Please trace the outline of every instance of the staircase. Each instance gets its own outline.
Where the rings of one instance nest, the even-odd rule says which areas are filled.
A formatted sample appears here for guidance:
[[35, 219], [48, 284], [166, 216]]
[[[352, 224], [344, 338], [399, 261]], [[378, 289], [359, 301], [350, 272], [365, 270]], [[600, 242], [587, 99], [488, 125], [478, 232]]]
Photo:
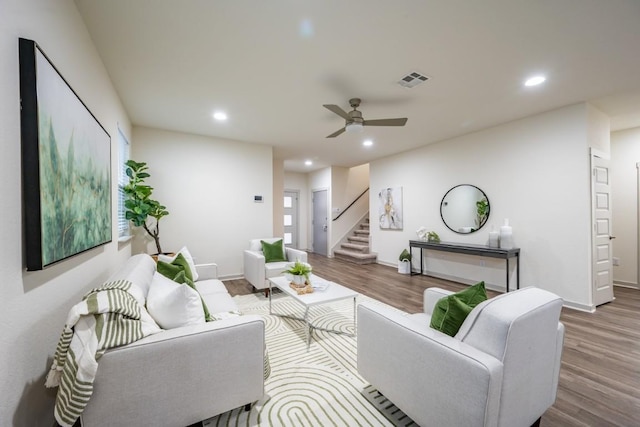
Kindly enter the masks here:
[[376, 263], [377, 255], [369, 252], [369, 221], [367, 218], [366, 221], [360, 224], [359, 229], [354, 230], [353, 234], [347, 237], [348, 243], [341, 243], [341, 249], [334, 250], [334, 257], [356, 264], [369, 264]]

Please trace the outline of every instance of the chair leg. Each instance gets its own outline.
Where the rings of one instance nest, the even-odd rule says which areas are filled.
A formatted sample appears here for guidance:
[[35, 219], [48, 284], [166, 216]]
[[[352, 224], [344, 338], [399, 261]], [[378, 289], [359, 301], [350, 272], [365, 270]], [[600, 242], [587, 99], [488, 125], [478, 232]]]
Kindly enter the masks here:
[[541, 417], [537, 419], [531, 427], [540, 427]]
[[267, 299], [269, 296], [270, 291], [269, 288], [265, 288], [264, 290], [264, 294]]
[[252, 404], [253, 403], [248, 403], [244, 406], [244, 410], [247, 412], [251, 410]]

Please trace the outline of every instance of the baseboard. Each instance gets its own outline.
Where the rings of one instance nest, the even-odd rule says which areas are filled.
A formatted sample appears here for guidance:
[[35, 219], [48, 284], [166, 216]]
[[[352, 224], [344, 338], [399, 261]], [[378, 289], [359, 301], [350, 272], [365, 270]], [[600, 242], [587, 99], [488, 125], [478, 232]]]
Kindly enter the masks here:
[[621, 281], [615, 281], [612, 285], [622, 287], [636, 289], [640, 289], [640, 286], [636, 283]]
[[224, 281], [225, 280], [234, 280], [243, 279], [245, 278], [243, 274], [239, 274], [237, 273], [235, 274], [234, 274], [218, 276], [218, 280]]
[[574, 310], [591, 313], [594, 313], [596, 310], [595, 306], [578, 303], [571, 301], [563, 300], [563, 306]]

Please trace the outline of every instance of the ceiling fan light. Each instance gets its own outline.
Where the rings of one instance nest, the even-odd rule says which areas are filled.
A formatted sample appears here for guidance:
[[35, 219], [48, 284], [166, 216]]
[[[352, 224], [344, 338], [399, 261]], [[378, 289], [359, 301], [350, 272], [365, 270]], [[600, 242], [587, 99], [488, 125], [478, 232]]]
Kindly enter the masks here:
[[354, 123], [347, 124], [346, 127], [345, 126], [347, 132], [359, 132], [363, 131], [363, 124], [354, 122]]

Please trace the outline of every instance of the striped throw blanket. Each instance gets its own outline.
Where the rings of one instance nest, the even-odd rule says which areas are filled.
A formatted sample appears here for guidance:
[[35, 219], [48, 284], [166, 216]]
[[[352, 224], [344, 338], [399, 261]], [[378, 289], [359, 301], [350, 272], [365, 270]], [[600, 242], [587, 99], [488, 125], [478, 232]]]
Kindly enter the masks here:
[[85, 295], [82, 301], [71, 308], [56, 349], [53, 362], [45, 383], [46, 388], [59, 386], [54, 412], [57, 422], [62, 426], [72, 426], [79, 417], [86, 406], [93, 392], [93, 383], [97, 371], [98, 361], [106, 349], [128, 344], [160, 330], [153, 322], [146, 322], [141, 319], [141, 308], [133, 296], [128, 292], [132, 285], [130, 281], [121, 280], [107, 283]]

